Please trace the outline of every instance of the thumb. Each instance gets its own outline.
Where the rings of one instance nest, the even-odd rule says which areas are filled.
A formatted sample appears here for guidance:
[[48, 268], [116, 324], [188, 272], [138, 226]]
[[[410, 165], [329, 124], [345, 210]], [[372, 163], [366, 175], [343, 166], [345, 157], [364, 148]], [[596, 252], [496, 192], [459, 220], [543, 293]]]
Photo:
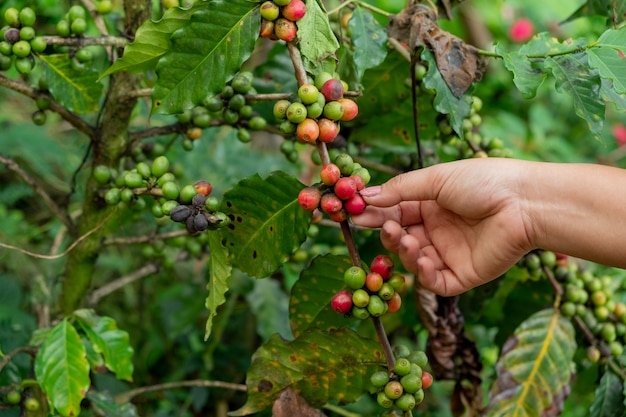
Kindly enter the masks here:
[[413, 201], [436, 200], [443, 185], [448, 175], [444, 175], [446, 170], [441, 169], [441, 165], [436, 165], [431, 167], [421, 169], [398, 175], [381, 185], [366, 188], [360, 191], [367, 204], [380, 207], [388, 207], [393, 206], [403, 201]]

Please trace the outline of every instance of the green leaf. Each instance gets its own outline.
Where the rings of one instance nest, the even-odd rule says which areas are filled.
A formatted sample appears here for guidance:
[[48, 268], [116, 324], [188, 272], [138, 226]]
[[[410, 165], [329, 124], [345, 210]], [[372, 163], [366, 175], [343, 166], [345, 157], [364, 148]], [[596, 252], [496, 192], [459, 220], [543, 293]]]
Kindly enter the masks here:
[[185, 9], [174, 7], [166, 10], [162, 18], [158, 21], [153, 21], [149, 20], [143, 23], [137, 31], [133, 42], [125, 46], [123, 56], [115, 61], [100, 77], [100, 79], [113, 73], [124, 70], [133, 73], [141, 72], [152, 69], [156, 66], [160, 57], [167, 53], [171, 46], [170, 37], [175, 31], [182, 28], [189, 23], [189, 20], [193, 12], [205, 6], [200, 5]]
[[210, 337], [212, 329], [213, 320], [217, 313], [217, 308], [226, 302], [225, 294], [229, 289], [232, 268], [229, 262], [228, 256], [228, 252], [222, 243], [222, 233], [219, 231], [213, 231], [208, 234], [208, 243], [210, 251], [210, 257], [208, 263], [209, 282], [207, 284], [208, 294], [206, 300], [205, 305], [209, 313], [206, 324], [205, 341]]
[[272, 335], [276, 333], [280, 334], [283, 339], [292, 340], [293, 338], [292, 332], [289, 326], [288, 314], [289, 308], [289, 299], [281, 285], [277, 280], [271, 279], [264, 280], [256, 280], [252, 291], [246, 294], [245, 298], [249, 305], [251, 314], [256, 318], [256, 326], [257, 334], [261, 337], [263, 341], [267, 341]]
[[85, 348], [76, 329], [65, 319], [52, 329], [47, 339], [41, 347], [37, 356], [35, 364], [35, 372], [37, 380], [43, 390], [47, 395], [52, 406], [61, 416], [76, 416], [81, 412], [80, 404], [90, 387], [89, 368]]
[[605, 101], [613, 103], [617, 109], [622, 111], [626, 110], [626, 94], [618, 94], [615, 90], [611, 81], [607, 79], [602, 79], [600, 94]]
[[566, 23], [580, 17], [601, 16], [607, 18], [612, 22], [614, 18], [618, 22], [622, 20], [626, 13], [626, 1], [622, 0], [587, 0], [586, 2], [562, 23]]
[[588, 49], [587, 53], [590, 67], [597, 69], [601, 77], [606, 78], [611, 80], [615, 89], [618, 94], [626, 93], [626, 71], [624, 71], [626, 61], [618, 54], [626, 52], [626, 26], [618, 30], [607, 30], [598, 40], [599, 43], [593, 47]]
[[243, 0], [216, 0], [208, 2], [201, 2], [183, 27], [175, 31], [170, 38], [172, 45], [170, 49], [159, 61], [156, 68], [158, 78], [153, 91], [153, 112], [169, 114], [180, 113], [201, 103], [206, 96], [217, 94], [240, 68], [242, 63], [250, 56], [259, 33], [260, 23], [258, 4]]
[[529, 99], [534, 97], [538, 88], [547, 77], [547, 73], [544, 72], [542, 66], [543, 60], [537, 59], [529, 59], [526, 54], [519, 51], [509, 53], [502, 50], [498, 43], [494, 51], [502, 56], [505, 67], [513, 73], [513, 82], [524, 98]]
[[310, 213], [302, 209], [297, 202], [297, 195], [304, 185], [296, 179], [282, 172], [275, 172], [266, 179], [262, 179], [258, 174], [242, 180], [232, 189], [224, 195], [222, 209], [233, 221], [224, 231], [226, 242], [226, 248], [233, 256], [233, 264], [249, 275], [258, 278], [266, 277], [274, 271], [283, 263], [287, 256], [295, 251], [305, 239], [309, 224]]
[[307, 2], [307, 11], [303, 18], [297, 22], [298, 30], [297, 36], [299, 40], [299, 47], [305, 66], [311, 72], [316, 75], [325, 61], [332, 58], [339, 47], [339, 44], [331, 28], [328, 16], [318, 0], [311, 0]]
[[102, 415], [106, 417], [137, 417], [138, 415], [136, 408], [132, 403], [128, 402], [121, 404], [117, 404], [112, 396], [107, 392], [102, 392], [90, 391], [87, 395], [87, 399], [90, 401], [92, 406]]
[[133, 368], [132, 359], [134, 351], [130, 344], [128, 332], [118, 329], [116, 321], [109, 317], [103, 317], [96, 315], [93, 310], [81, 309], [73, 313], [79, 324], [93, 345], [94, 349], [103, 356], [106, 367], [114, 373], [118, 379], [132, 381]]
[[590, 409], [589, 417], [602, 417], [623, 416], [626, 411], [624, 404], [624, 385], [622, 380], [611, 371], [607, 371], [603, 375], [595, 392], [595, 397]]
[[567, 394], [572, 373], [572, 361], [576, 346], [575, 332], [571, 322], [560, 315], [557, 309], [550, 308], [537, 312], [522, 323], [503, 346], [501, 356], [496, 366], [497, 378], [491, 391], [489, 408], [486, 415], [490, 417], [499, 416], [509, 416], [528, 417], [541, 415], [552, 407], [559, 409]]
[[592, 71], [587, 64], [584, 54], [576, 54], [574, 55], [566, 55], [553, 58], [548, 56], [545, 61], [545, 67], [551, 70], [556, 80], [556, 87], [557, 91], [567, 93], [573, 98], [575, 110], [576, 114], [588, 122], [590, 130], [594, 133], [598, 133], [602, 128], [605, 110], [605, 105], [600, 95], [601, 80], [596, 71]]
[[364, 11], [361, 7], [356, 7], [348, 23], [348, 26], [352, 32], [351, 36], [354, 46], [354, 59], [358, 80], [362, 77], [364, 73], [367, 69], [375, 67], [382, 63], [387, 55], [387, 50], [386, 46], [388, 38], [386, 31], [368, 11]]
[[244, 406], [228, 415], [235, 416], [243, 416], [269, 408], [283, 389], [291, 387], [311, 405], [318, 406], [330, 401], [336, 401], [340, 404], [346, 404], [355, 401], [369, 389], [369, 376], [386, 364], [380, 345], [372, 340], [362, 338], [352, 330], [343, 328], [332, 332], [314, 330], [304, 333], [294, 341], [284, 342], [277, 334], [256, 351], [252, 358], [252, 363], [247, 375], [248, 399]]
[[44, 64], [44, 74], [49, 86], [49, 90], [55, 99], [57, 101], [69, 110], [75, 113], [82, 114], [98, 110], [99, 106], [99, 101], [102, 94], [102, 86], [98, 81], [98, 75], [97, 71], [90, 69], [80, 72], [74, 71], [70, 66], [70, 61], [67, 54], [56, 54], [54, 55], [38, 55]]
[[454, 131], [463, 139], [463, 120], [470, 115], [472, 100], [471, 96], [466, 94], [459, 98], [454, 95], [439, 71], [432, 52], [425, 47], [420, 58], [428, 63], [428, 70], [423, 80], [423, 82], [426, 88], [435, 90], [436, 94], [434, 101], [434, 108], [441, 113], [450, 115], [450, 124]]
[[345, 318], [331, 309], [330, 302], [334, 295], [345, 287], [343, 274], [352, 264], [348, 257], [328, 254], [323, 256], [316, 257], [307, 268], [303, 270], [298, 280], [292, 289], [289, 310], [292, 333], [297, 337], [310, 328], [314, 327], [323, 330], [329, 330], [337, 327], [337, 324], [343, 322], [347, 325]]

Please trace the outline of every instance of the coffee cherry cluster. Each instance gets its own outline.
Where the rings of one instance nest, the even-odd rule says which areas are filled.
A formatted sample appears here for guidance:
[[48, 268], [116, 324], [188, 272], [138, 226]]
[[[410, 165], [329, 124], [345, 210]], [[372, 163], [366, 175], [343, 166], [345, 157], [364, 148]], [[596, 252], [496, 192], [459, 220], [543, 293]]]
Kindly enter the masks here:
[[230, 223], [230, 219], [223, 213], [218, 211], [219, 205], [219, 199], [209, 196], [212, 189], [211, 185], [205, 181], [199, 181], [194, 187], [197, 192], [192, 198], [191, 203], [187, 205], [183, 204], [178, 205], [171, 210], [170, 217], [174, 222], [185, 223], [186, 230], [191, 234], [204, 231], [208, 229], [213, 230], [223, 227]]
[[297, 26], [295, 22], [303, 18], [306, 13], [306, 6], [303, 0], [270, 0], [262, 3], [260, 7], [260, 13], [262, 18], [259, 36], [276, 40], [282, 40], [288, 42], [292, 41], [296, 38], [297, 32]]
[[319, 209], [330, 217], [333, 221], [340, 222], [347, 219], [348, 214], [355, 215], [361, 214], [367, 205], [359, 192], [370, 182], [369, 172], [359, 164], [354, 162], [349, 154], [344, 153], [338, 155], [334, 162], [324, 165], [320, 173], [321, 182], [302, 189], [298, 196], [298, 201], [301, 207], [308, 211]]
[[336, 293], [331, 300], [331, 308], [341, 314], [353, 316], [360, 319], [366, 319], [370, 317], [379, 317], [388, 312], [392, 313], [399, 310], [402, 302], [399, 292], [405, 285], [405, 280], [403, 275], [393, 272], [394, 265], [393, 261], [389, 256], [381, 254], [375, 257], [371, 262], [369, 272], [359, 266], [353, 266], [344, 271], [344, 281], [348, 289]]
[[35, 30], [33, 26], [36, 20], [36, 13], [30, 7], [25, 7], [20, 10], [12, 7], [6, 10], [4, 14], [4, 20], [6, 24], [0, 31], [0, 71], [5, 71], [11, 68], [14, 61], [16, 70], [21, 74], [26, 74], [30, 73], [34, 65], [34, 60], [33, 53], [39, 53], [44, 51], [47, 47], [45, 40], [41, 37], [36, 36]]
[[557, 255], [549, 251], [535, 251], [525, 256], [521, 262], [528, 270], [532, 276], [539, 276], [545, 268], [552, 273], [563, 290], [563, 299], [559, 309], [563, 316], [574, 319], [579, 323], [586, 326], [595, 339], [589, 342], [587, 353], [588, 359], [593, 362], [610, 357], [621, 357], [626, 341], [626, 304], [614, 299], [614, 282], [609, 276], [597, 277], [588, 270], [582, 270], [577, 262], [569, 262], [566, 256]]
[[424, 390], [428, 389], [432, 385], [433, 379], [432, 374], [422, 369], [428, 364], [428, 359], [426, 355], [423, 351], [415, 351], [411, 352], [408, 348], [402, 347], [400, 354], [396, 354], [396, 361], [392, 372], [382, 370], [374, 373], [370, 376], [371, 393], [376, 396], [377, 403], [384, 408], [390, 409], [393, 408], [400, 411], [410, 411], [424, 400], [425, 394]]
[[[212, 126], [214, 122], [221, 124], [220, 118], [226, 124], [238, 127], [237, 138], [243, 142], [249, 142], [251, 138], [250, 131], [256, 131], [265, 129], [267, 125], [266, 120], [255, 112], [252, 107], [247, 101], [246, 95], [257, 93], [252, 85], [253, 79], [253, 73], [246, 71], [239, 71], [228, 84], [224, 86], [219, 94], [206, 96], [202, 105], [195, 108], [178, 116], [179, 123], [189, 124], [187, 131], [187, 138], [192, 141], [201, 137], [203, 129]], [[185, 148], [190, 148], [189, 144], [183, 144]]]
[[[81, 5], [73, 5], [64, 16], [57, 24], [56, 28], [58, 35], [62, 37], [81, 36], [87, 31], [87, 12]], [[91, 50], [87, 48], [77, 48], [70, 51], [70, 67], [75, 71], [82, 72], [89, 68], [93, 60], [93, 54]]]
[[298, 90], [297, 101], [280, 100], [274, 104], [273, 113], [280, 125], [281, 132], [288, 135], [295, 134], [300, 143], [312, 143], [318, 140], [327, 143], [334, 141], [340, 130], [340, 122], [354, 119], [358, 113], [358, 105], [352, 100], [343, 96], [348, 87], [346, 83], [333, 77], [330, 73], [322, 72], [316, 77], [314, 82], [301, 85]]

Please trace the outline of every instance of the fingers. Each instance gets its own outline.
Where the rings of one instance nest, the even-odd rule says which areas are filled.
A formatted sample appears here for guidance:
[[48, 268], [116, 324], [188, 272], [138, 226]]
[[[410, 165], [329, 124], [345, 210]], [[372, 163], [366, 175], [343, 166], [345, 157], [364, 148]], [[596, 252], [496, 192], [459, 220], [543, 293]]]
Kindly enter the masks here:
[[408, 201], [389, 207], [384, 207], [368, 206], [362, 214], [351, 216], [352, 223], [366, 227], [381, 227], [387, 221], [393, 221], [403, 226], [408, 226], [414, 224], [422, 223], [421, 206], [421, 202]]
[[435, 200], [448, 175], [452, 171], [450, 166], [442, 167], [440, 164], [432, 167], [421, 169], [396, 176], [380, 186], [369, 187], [361, 191], [361, 194], [369, 205], [381, 207], [391, 207], [403, 201], [412, 201]]

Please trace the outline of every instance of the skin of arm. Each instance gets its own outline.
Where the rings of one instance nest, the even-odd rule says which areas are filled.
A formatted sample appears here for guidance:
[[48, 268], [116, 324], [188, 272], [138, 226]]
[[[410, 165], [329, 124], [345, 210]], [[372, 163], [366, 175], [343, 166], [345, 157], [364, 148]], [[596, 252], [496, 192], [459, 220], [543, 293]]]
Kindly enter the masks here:
[[615, 267], [626, 268], [626, 170], [591, 164], [564, 164], [493, 158], [465, 160], [442, 164], [397, 176], [380, 186], [370, 187], [360, 191], [368, 204], [364, 214], [352, 217], [352, 222], [361, 226], [381, 228], [381, 240], [386, 249], [398, 254], [405, 268], [418, 276], [422, 285], [438, 294], [449, 296], [458, 294], [499, 277], [531, 250], [540, 248], [574, 256]]

